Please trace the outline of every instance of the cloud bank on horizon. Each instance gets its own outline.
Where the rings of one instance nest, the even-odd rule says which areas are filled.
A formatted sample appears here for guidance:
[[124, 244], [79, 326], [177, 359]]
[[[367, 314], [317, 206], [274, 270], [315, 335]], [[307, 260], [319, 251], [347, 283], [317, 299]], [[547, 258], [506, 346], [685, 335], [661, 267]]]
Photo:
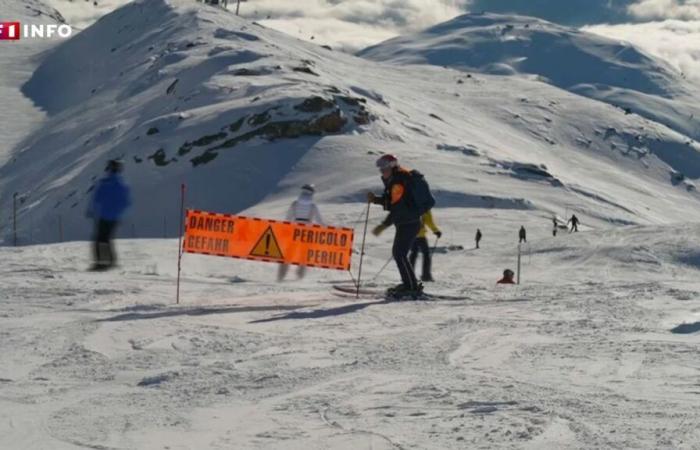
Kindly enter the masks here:
[[[649, 53], [667, 60], [690, 78], [700, 80], [700, 0], [568, 0], [564, 2], [559, 0], [454, 0], [249, 0], [240, 7], [242, 15], [259, 21], [265, 25], [297, 37], [347, 51], [355, 51], [401, 34], [411, 33], [447, 20], [470, 11], [488, 11], [536, 16], [551, 21], [577, 27], [615, 39], [625, 40], [641, 47]], [[579, 10], [581, 14], [571, 15], [571, 9]]]

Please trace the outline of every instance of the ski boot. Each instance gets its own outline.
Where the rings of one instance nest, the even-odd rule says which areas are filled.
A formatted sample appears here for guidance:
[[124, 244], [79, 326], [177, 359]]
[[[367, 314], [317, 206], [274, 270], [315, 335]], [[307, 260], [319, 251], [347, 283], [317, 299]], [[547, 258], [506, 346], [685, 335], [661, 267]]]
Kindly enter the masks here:
[[422, 298], [423, 294], [423, 287], [422, 283], [418, 283], [417, 289], [412, 289], [402, 284], [400, 288], [387, 293], [388, 298], [400, 301], [409, 300], [418, 300]]
[[403, 291], [407, 290], [407, 286], [404, 285], [404, 284], [400, 284], [393, 287], [391, 287], [386, 290], [386, 294], [387, 296], [392, 297], [399, 293], [403, 292]]

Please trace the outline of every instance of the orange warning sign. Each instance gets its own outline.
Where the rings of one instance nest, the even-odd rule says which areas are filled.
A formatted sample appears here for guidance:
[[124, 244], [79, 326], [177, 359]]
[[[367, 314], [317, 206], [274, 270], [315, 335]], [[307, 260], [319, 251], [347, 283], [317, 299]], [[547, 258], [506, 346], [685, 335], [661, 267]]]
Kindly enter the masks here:
[[188, 210], [186, 216], [186, 225], [183, 246], [183, 252], [212, 255], [340, 270], [350, 270], [354, 233], [353, 229], [237, 216], [192, 210]]

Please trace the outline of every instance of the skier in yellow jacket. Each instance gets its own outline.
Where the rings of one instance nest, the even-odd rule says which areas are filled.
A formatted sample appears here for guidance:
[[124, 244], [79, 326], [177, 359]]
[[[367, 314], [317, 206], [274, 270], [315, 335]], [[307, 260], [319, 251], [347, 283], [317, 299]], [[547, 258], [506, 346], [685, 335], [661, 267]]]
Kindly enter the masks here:
[[411, 249], [409, 259], [412, 266], [415, 269], [418, 253], [421, 252], [423, 256], [423, 263], [421, 280], [424, 282], [430, 282], [434, 281], [431, 272], [431, 252], [427, 238], [428, 227], [439, 239], [442, 235], [442, 233], [435, 223], [431, 211], [427, 211], [421, 218], [421, 227]]

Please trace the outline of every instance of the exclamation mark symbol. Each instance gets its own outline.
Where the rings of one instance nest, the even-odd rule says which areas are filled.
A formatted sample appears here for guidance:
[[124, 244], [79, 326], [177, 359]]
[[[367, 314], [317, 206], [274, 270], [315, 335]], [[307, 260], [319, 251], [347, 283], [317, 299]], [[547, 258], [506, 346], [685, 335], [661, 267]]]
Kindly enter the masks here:
[[269, 250], [271, 235], [268, 233], [266, 236], [266, 238], [265, 243], [266, 241], [265, 247], [266, 247], [265, 251], [265, 255], [268, 256], [269, 256]]

